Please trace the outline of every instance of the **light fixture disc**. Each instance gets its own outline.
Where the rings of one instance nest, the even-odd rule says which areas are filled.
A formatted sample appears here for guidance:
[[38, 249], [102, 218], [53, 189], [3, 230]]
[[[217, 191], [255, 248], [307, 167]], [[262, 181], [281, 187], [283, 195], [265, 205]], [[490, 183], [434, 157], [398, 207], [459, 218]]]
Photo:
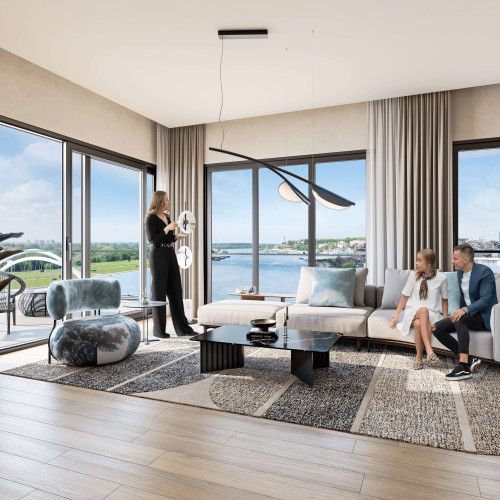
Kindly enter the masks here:
[[193, 261], [193, 257], [192, 252], [190, 248], [186, 246], [181, 246], [178, 250], [176, 254], [179, 267], [182, 269], [186, 269], [190, 267]]
[[177, 221], [179, 229], [182, 233], [189, 234], [193, 232], [196, 226], [196, 219], [193, 213], [189, 211], [183, 211], [179, 216]]

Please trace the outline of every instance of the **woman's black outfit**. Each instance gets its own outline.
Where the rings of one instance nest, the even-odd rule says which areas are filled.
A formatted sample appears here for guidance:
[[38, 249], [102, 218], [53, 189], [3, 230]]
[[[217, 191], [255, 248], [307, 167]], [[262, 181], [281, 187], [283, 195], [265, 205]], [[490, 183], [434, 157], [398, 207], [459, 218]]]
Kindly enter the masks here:
[[[146, 231], [148, 240], [151, 244], [149, 264], [151, 272], [151, 296], [152, 300], [164, 301], [167, 296], [174, 328], [177, 335], [194, 335], [194, 331], [189, 325], [184, 312], [180, 274], [174, 246], [175, 238], [172, 230], [165, 234], [164, 229], [167, 224], [155, 214], [150, 214], [146, 220]], [[162, 338], [170, 337], [166, 332], [166, 306], [152, 308], [154, 328], [153, 332], [154, 336]], [[167, 215], [168, 225], [171, 222]]]

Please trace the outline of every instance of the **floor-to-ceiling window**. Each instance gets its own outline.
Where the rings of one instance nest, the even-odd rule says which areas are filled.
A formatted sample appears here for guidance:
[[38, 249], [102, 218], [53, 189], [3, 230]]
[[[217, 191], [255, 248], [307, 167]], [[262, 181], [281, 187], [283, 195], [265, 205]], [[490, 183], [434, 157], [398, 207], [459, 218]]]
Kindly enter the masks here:
[[454, 144], [455, 198], [455, 242], [459, 244], [468, 243], [475, 249], [475, 261], [489, 266], [496, 272], [500, 272], [500, 139], [495, 140], [462, 142]]
[[[149, 290], [149, 278], [143, 220], [148, 201], [154, 188], [154, 171], [151, 166], [110, 152], [70, 142], [54, 134], [7, 120], [0, 125], [0, 233], [25, 233], [19, 238], [10, 238], [0, 243], [4, 250], [22, 249], [22, 254], [4, 256], [0, 261], [0, 270], [14, 273], [26, 282], [26, 292], [16, 298], [16, 324], [6, 337], [6, 314], [0, 315], [0, 347], [47, 338], [52, 321], [44, 308], [43, 293], [51, 282], [62, 278], [71, 279], [100, 276], [112, 277], [120, 280], [123, 297], [139, 297], [144, 289]], [[42, 310], [34, 314], [32, 296], [41, 304]]]
[[311, 200], [311, 205], [286, 201], [277, 192], [283, 180], [270, 170], [252, 162], [242, 162], [207, 166], [207, 252], [210, 256], [207, 275], [207, 301], [225, 300], [237, 288], [256, 286], [261, 293], [296, 293], [301, 266], [348, 267], [364, 267], [366, 263], [365, 226], [365, 152], [349, 153], [290, 158], [281, 160], [273, 160], [272, 164], [316, 183], [354, 202], [354, 206], [342, 211], [333, 211], [322, 206], [313, 197], [308, 184], [292, 177], [288, 179]]
[[[44, 311], [36, 311], [29, 299], [43, 298], [43, 295], [28, 294], [29, 290], [43, 292], [51, 282], [61, 278], [61, 235], [62, 193], [61, 189], [62, 167], [62, 142], [53, 139], [0, 123], [0, 233], [23, 233], [18, 237], [10, 237], [0, 242], [3, 251], [23, 250], [16, 255], [6, 254], [0, 261], [0, 270], [20, 277], [26, 284], [27, 290], [25, 294], [26, 316], [19, 309], [21, 295], [16, 298], [16, 326], [12, 325], [11, 314], [11, 335], [6, 335], [7, 314], [0, 314], [0, 348], [47, 337], [50, 320], [40, 315]], [[15, 280], [11, 285], [14, 292], [20, 288]]]

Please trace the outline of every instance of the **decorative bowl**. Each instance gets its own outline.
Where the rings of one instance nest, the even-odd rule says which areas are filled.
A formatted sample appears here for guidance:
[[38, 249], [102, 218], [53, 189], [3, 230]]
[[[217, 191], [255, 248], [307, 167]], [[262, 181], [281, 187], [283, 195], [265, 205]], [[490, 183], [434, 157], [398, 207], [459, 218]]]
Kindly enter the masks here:
[[253, 326], [259, 328], [260, 331], [267, 332], [269, 328], [274, 326], [276, 324], [276, 320], [270, 319], [255, 319], [250, 321], [252, 325]]

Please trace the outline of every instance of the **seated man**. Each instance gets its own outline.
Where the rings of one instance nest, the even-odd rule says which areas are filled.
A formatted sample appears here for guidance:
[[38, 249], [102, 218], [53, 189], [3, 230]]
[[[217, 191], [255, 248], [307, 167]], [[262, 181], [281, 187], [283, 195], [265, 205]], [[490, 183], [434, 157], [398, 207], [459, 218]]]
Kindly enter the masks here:
[[[457, 271], [460, 291], [460, 304], [461, 308], [453, 312], [450, 317], [437, 322], [433, 327], [433, 332], [436, 338], [445, 346], [459, 356], [459, 363], [453, 371], [444, 377], [448, 380], [460, 380], [470, 378], [472, 372], [476, 372], [481, 360], [469, 357], [469, 343], [470, 339], [469, 330], [491, 330], [490, 321], [492, 307], [498, 302], [497, 298], [494, 275], [491, 269], [484, 265], [474, 263], [474, 250], [468, 243], [454, 247], [452, 263]], [[458, 341], [451, 336], [451, 332], [456, 332]]]

